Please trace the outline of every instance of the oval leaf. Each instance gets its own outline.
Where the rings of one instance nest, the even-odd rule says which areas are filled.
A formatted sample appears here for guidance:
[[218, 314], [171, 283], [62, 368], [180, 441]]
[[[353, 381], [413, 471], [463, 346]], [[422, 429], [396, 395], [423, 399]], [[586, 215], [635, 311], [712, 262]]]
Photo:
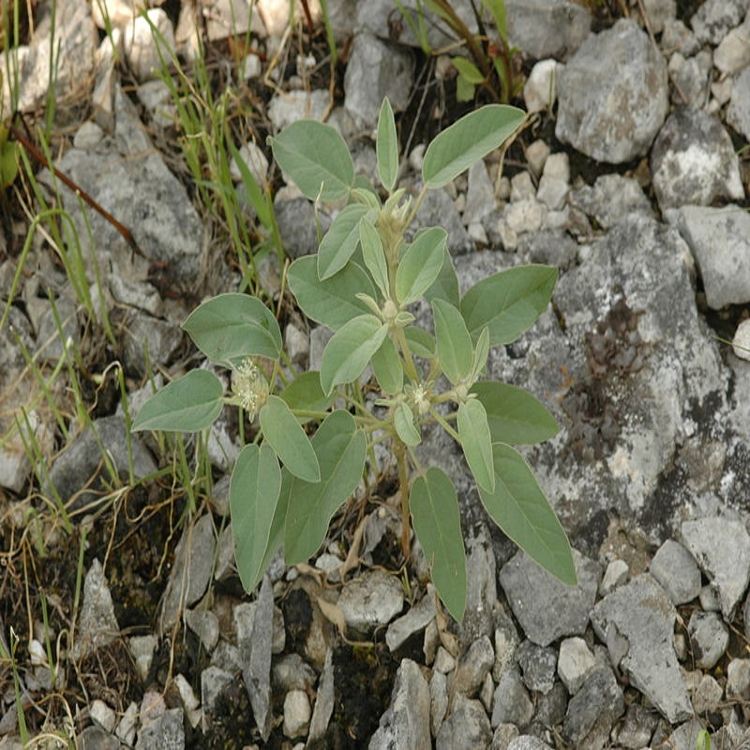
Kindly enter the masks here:
[[522, 110], [506, 105], [487, 105], [466, 115], [435, 137], [426, 150], [423, 163], [422, 172], [425, 185], [429, 188], [438, 188], [447, 184], [476, 161], [501, 145], [520, 127], [526, 116]]
[[264, 444], [259, 447], [255, 445], [246, 445], [239, 455], [232, 473], [229, 495], [236, 565], [244, 589], [249, 592], [253, 591], [264, 574], [266, 565], [265, 561], [271, 540], [272, 527], [281, 489], [281, 473], [276, 456], [270, 446]]
[[433, 227], [419, 234], [412, 244], [408, 246], [400, 261], [396, 274], [395, 284], [396, 298], [399, 304], [407, 305], [419, 299], [436, 281], [442, 269], [446, 252], [447, 232], [439, 227]]
[[471, 339], [461, 314], [456, 308], [449, 303], [436, 298], [432, 302], [438, 358], [441, 369], [452, 384], [456, 384], [470, 373], [473, 355]]
[[531, 394], [520, 388], [500, 382], [487, 381], [475, 383], [471, 390], [480, 402], [484, 405], [493, 442], [500, 442], [513, 445], [538, 443], [551, 438], [560, 430], [555, 419], [545, 406]]
[[311, 120], [300, 120], [287, 127], [276, 137], [270, 139], [274, 156], [284, 173], [296, 183], [302, 193], [309, 199], [331, 201], [344, 197], [354, 182], [354, 166], [346, 144], [341, 135], [333, 127]]
[[387, 335], [380, 347], [373, 356], [371, 362], [374, 374], [382, 390], [387, 394], [391, 395], [401, 391], [403, 383], [403, 366], [394, 344]]
[[358, 378], [364, 370], [372, 357], [380, 347], [387, 334], [388, 327], [373, 315], [361, 315], [342, 326], [329, 341], [324, 350], [321, 361], [320, 379], [322, 388], [329, 395], [336, 385], [351, 382]]
[[170, 383], [150, 398], [141, 408], [132, 425], [132, 431], [154, 430], [192, 432], [201, 430], [211, 425], [222, 410], [224, 389], [221, 382], [212, 372], [197, 369], [191, 371], [184, 376]]
[[368, 221], [361, 221], [360, 226], [360, 240], [364, 262], [372, 277], [381, 292], [384, 299], [389, 299], [389, 290], [388, 267], [380, 235], [374, 226]]
[[336, 331], [347, 322], [364, 313], [370, 312], [369, 307], [356, 296], [359, 292], [375, 297], [376, 291], [367, 273], [357, 264], [350, 262], [334, 276], [323, 281], [318, 276], [316, 256], [306, 256], [296, 260], [290, 265], [287, 276], [288, 282], [297, 302], [304, 313], [311, 319]]
[[460, 623], [465, 612], [467, 584], [466, 559], [461, 528], [457, 496], [451, 480], [440, 469], [432, 467], [428, 470], [425, 477], [418, 477], [413, 483], [410, 496], [410, 508], [415, 533], [423, 549], [426, 561], [431, 565], [433, 582], [441, 599], [452, 616]]
[[414, 326], [410, 326], [404, 329], [404, 334], [410, 349], [414, 355], [427, 359], [432, 359], [435, 355], [435, 351], [436, 347], [434, 337], [426, 331], [420, 328]]
[[471, 372], [469, 378], [470, 382], [475, 382], [485, 368], [489, 354], [490, 342], [489, 330], [486, 326], [479, 335], [474, 352]]
[[491, 437], [485, 410], [480, 401], [472, 399], [459, 405], [457, 419], [459, 439], [468, 464], [478, 486], [490, 492], [494, 490], [495, 483]]
[[525, 553], [562, 582], [571, 585], [577, 585], [576, 572], [569, 542], [560, 522], [548, 502], [535, 477], [521, 455], [511, 447], [502, 443], [493, 443], [493, 454], [495, 481], [495, 490], [490, 493], [479, 487], [479, 494], [486, 510], [501, 530], [521, 548]]
[[325, 411], [331, 406], [332, 398], [325, 395], [320, 384], [319, 371], [307, 371], [296, 377], [279, 395], [292, 410], [318, 411]]
[[362, 218], [369, 210], [367, 206], [361, 203], [352, 203], [346, 207], [339, 213], [321, 242], [317, 257], [318, 279], [325, 280], [333, 276], [346, 265], [355, 251], [359, 242], [359, 225]]
[[400, 403], [396, 408], [394, 414], [394, 423], [397, 434], [403, 443], [409, 446], [417, 446], [421, 441], [421, 436], [419, 430], [414, 423], [414, 416], [412, 410], [404, 403]]
[[321, 479], [319, 483], [310, 483], [295, 478], [290, 489], [284, 540], [286, 564], [292, 565], [307, 561], [323, 543], [332, 516], [355, 490], [361, 480], [366, 456], [366, 439], [364, 433], [357, 429], [353, 417], [347, 412], [338, 409], [326, 418], [311, 441], [320, 465]]
[[259, 299], [244, 294], [231, 293], [220, 295], [202, 304], [188, 316], [182, 327], [191, 337], [200, 350], [213, 362], [227, 366], [237, 366], [248, 356], [262, 356], [277, 360], [281, 352], [282, 342], [279, 326], [273, 314]]
[[430, 303], [434, 299], [443, 299], [458, 308], [460, 304], [460, 295], [458, 279], [453, 264], [450, 254], [446, 249], [443, 253], [443, 264], [437, 278], [424, 294], [425, 299]]
[[557, 269], [551, 266], [539, 265], [526, 265], [508, 269], [483, 279], [468, 290], [461, 301], [460, 308], [472, 338], [476, 339], [486, 325], [490, 328], [490, 346], [504, 345], [514, 341], [537, 320], [549, 304], [557, 277]]
[[474, 85], [478, 85], [484, 82], [485, 78], [481, 71], [477, 67], [473, 62], [461, 57], [451, 57], [451, 62], [458, 72], [461, 77], [465, 79], [467, 83]]
[[387, 96], [382, 103], [378, 121], [376, 147], [378, 171], [382, 185], [389, 193], [394, 189], [398, 175], [399, 160], [398, 145], [398, 139], [393, 111]]
[[306, 434], [283, 399], [272, 394], [260, 410], [259, 419], [264, 438], [271, 446], [279, 458], [293, 475], [311, 482], [317, 482], [320, 478], [320, 470], [315, 453]]

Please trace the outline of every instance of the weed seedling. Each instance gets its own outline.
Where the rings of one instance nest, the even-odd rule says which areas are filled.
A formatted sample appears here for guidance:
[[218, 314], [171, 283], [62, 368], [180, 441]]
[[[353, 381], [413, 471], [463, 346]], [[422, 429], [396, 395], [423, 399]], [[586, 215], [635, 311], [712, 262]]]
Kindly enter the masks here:
[[[238, 405], [257, 426], [255, 441], [244, 447], [234, 467], [229, 491], [238, 571], [246, 591], [253, 590], [282, 544], [287, 565], [305, 563], [322, 545], [332, 518], [361, 483], [369, 449], [377, 442], [390, 446], [396, 467], [401, 506], [404, 554], [408, 557], [412, 527], [430, 565], [436, 590], [452, 616], [461, 621], [466, 606], [467, 570], [456, 489], [442, 468], [422, 466], [416, 450], [426, 424], [437, 424], [460, 444], [485, 509], [499, 527], [537, 562], [568, 585], [577, 581], [568, 538], [524, 459], [514, 446], [546, 440], [559, 430], [554, 418], [538, 400], [519, 388], [483, 378], [490, 348], [510, 344], [531, 326], [548, 305], [557, 276], [556, 268], [541, 265], [519, 266], [484, 278], [461, 296], [444, 228], [423, 228], [408, 240], [408, 229], [427, 190], [443, 188], [478, 159], [505, 143], [524, 124], [524, 112], [506, 105], [488, 105], [465, 116], [435, 138], [424, 153], [423, 188], [415, 199], [397, 186], [399, 159], [396, 126], [388, 100], [381, 107], [376, 139], [378, 175], [386, 195], [383, 201], [371, 183], [356, 176], [347, 145], [335, 129], [314, 121], [298, 121], [270, 141], [275, 159], [304, 195], [317, 202], [347, 201], [320, 242], [319, 253], [293, 261], [286, 278], [298, 305], [308, 318], [332, 330], [318, 370], [294, 375], [284, 366], [281, 331], [275, 316], [257, 297], [226, 293], [201, 304], [182, 325], [211, 363], [232, 369], [231, 392], [226, 396], [221, 380], [207, 369], [196, 369], [159, 391], [140, 409], [133, 430], [199, 431], [211, 425], [226, 404]], [[378, 398], [369, 406], [358, 383], [369, 364]], [[428, 302], [432, 319], [421, 327], [412, 311], [419, 300]]]

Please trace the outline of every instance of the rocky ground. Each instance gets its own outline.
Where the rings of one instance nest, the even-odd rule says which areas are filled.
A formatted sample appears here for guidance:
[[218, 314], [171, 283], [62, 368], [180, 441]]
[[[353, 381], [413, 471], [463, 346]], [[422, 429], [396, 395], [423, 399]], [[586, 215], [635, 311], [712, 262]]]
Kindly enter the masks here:
[[[178, 326], [204, 294], [240, 289], [249, 261], [229, 252], [226, 235], [185, 164], [185, 132], [168, 85], [151, 74], [160, 63], [149, 24], [133, 20], [128, 2], [57, 1], [55, 30], [60, 46], [52, 153], [56, 164], [134, 233], [141, 256], [96, 212], [83, 219], [75, 193], [58, 188], [80, 237], [80, 275], [76, 253], [53, 252], [55, 237], [30, 231], [24, 205], [41, 210], [25, 179], [8, 192], [0, 288], [7, 316], [0, 325], [0, 485], [0, 748], [16, 748], [26, 732], [38, 747], [120, 748], [363, 747], [378, 748], [681, 748], [724, 748], [750, 748], [750, 443], [750, 219], [748, 215], [750, 116], [750, 0], [595, 2], [506, 0], [510, 38], [526, 81], [517, 103], [538, 116], [506, 154], [502, 176], [494, 154], [423, 204], [417, 222], [445, 226], [462, 285], [523, 262], [554, 263], [561, 273], [550, 309], [520, 341], [490, 355], [492, 377], [523, 386], [547, 403], [563, 427], [557, 438], [527, 453], [574, 546], [580, 585], [565, 588], [522, 554], [486, 519], [458, 450], [443, 434], [426, 437], [422, 458], [449, 471], [459, 491], [470, 571], [469, 603], [463, 624], [453, 623], [438, 607], [418, 554], [401, 570], [398, 517], [385, 475], [375, 495], [356, 499], [334, 523], [326, 548], [308, 565], [289, 570], [277, 559], [257, 592], [246, 596], [234, 571], [227, 503], [227, 471], [239, 450], [236, 425], [228, 415], [202, 444], [174, 445], [128, 436], [125, 425], [150, 391], [148, 376], [173, 377], [200, 363]], [[304, 116], [328, 120], [350, 141], [359, 171], [375, 174], [374, 127], [384, 94], [398, 113], [406, 184], [414, 188], [425, 143], [467, 107], [456, 102], [456, 72], [446, 56], [426, 55], [391, 0], [327, 2], [341, 59], [330, 76], [328, 42], [313, 3], [290, 24], [287, 0], [258, 0], [250, 17], [245, 1], [184, 2], [150, 11], [152, 21], [189, 70], [196, 53], [196, 12], [212, 84], [232, 91], [253, 115], [241, 118], [236, 143], [260, 184], [270, 184], [284, 251], [293, 258], [316, 250], [315, 210], [273, 170], [263, 137]], [[20, 109], [38, 114], [48, 105], [49, 3], [38, 4], [30, 45], [20, 53]], [[321, 334], [280, 303], [289, 353], [297, 363], [315, 363]], [[256, 277], [268, 296], [279, 300], [279, 266], [273, 253], [259, 254]], [[211, 485], [183, 480], [198, 475], [197, 455], [209, 455]], [[437, 51], [450, 41], [438, 23], [429, 22], [429, 45]], [[114, 54], [101, 16], [104, 5], [123, 54]], [[452, 3], [471, 24], [470, 3]], [[249, 237], [261, 247], [268, 240], [253, 228]], [[38, 182], [55, 188], [48, 169]]]

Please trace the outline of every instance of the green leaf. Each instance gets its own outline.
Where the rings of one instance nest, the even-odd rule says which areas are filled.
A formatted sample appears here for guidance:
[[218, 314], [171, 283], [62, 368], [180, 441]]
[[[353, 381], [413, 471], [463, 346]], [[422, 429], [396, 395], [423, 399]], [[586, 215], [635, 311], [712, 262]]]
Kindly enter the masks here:
[[284, 400], [277, 396], [270, 395], [259, 413], [260, 424], [264, 438], [270, 445], [289, 471], [295, 476], [310, 482], [317, 482], [320, 478], [320, 470], [315, 453], [306, 434]]
[[468, 464], [479, 488], [483, 489], [491, 493], [495, 487], [495, 482], [491, 436], [486, 412], [481, 402], [476, 399], [472, 399], [459, 405], [457, 419], [459, 439]]
[[231, 293], [217, 296], [202, 304], [188, 316], [182, 327], [191, 337], [200, 350], [213, 362], [226, 366], [237, 366], [248, 356], [263, 356], [276, 360], [280, 355], [282, 344], [281, 332], [274, 315], [259, 299], [243, 294]]
[[375, 353], [380, 347], [387, 334], [388, 328], [376, 316], [367, 314], [359, 316], [351, 320], [339, 329], [328, 342], [322, 355], [320, 375], [321, 385], [325, 393], [330, 394], [334, 387], [339, 384], [352, 382], [360, 376]]
[[360, 240], [364, 262], [372, 277], [379, 289], [384, 299], [389, 299], [389, 284], [387, 263], [380, 234], [372, 224], [366, 220], [360, 222]]
[[466, 560], [457, 497], [452, 482], [442, 470], [433, 467], [428, 470], [425, 477], [418, 477], [413, 484], [410, 497], [410, 508], [415, 533], [423, 549], [426, 561], [432, 566], [432, 579], [440, 597], [451, 615], [460, 623], [465, 612], [467, 584]]
[[237, 458], [232, 474], [229, 495], [236, 563], [239, 576], [245, 590], [251, 592], [261, 580], [267, 566], [265, 561], [271, 539], [272, 527], [281, 489], [281, 473], [276, 456], [270, 445], [263, 444], [259, 447], [255, 445], [246, 445]]
[[365, 293], [374, 298], [376, 291], [367, 273], [359, 266], [351, 262], [329, 279], [322, 281], [318, 277], [316, 256], [310, 255], [296, 260], [290, 265], [287, 276], [288, 283], [300, 308], [311, 319], [336, 331], [353, 318], [369, 311], [367, 305], [356, 297], [356, 293]]
[[484, 76], [474, 63], [465, 58], [459, 57], [452, 57], [451, 62], [463, 79], [470, 84], [475, 85], [482, 84], [485, 80]]
[[446, 249], [443, 253], [443, 264], [436, 280], [428, 289], [424, 294], [425, 299], [430, 302], [435, 299], [442, 299], [450, 303], [455, 307], [459, 307], [460, 303], [460, 295], [458, 279], [453, 264], [450, 254]]
[[494, 381], [482, 381], [474, 384], [470, 392], [476, 394], [478, 400], [484, 405], [493, 442], [501, 442], [513, 445], [538, 443], [553, 437], [560, 430], [556, 420], [543, 404], [532, 395], [521, 388]]
[[412, 354], [427, 359], [434, 358], [436, 347], [434, 338], [426, 331], [420, 328], [411, 326], [404, 329], [404, 334], [406, 338]]
[[500, 39], [507, 41], [508, 36], [507, 29], [507, 15], [506, 11], [505, 0], [482, 0], [482, 4], [489, 10], [493, 18]]
[[390, 337], [386, 336], [380, 347], [373, 356], [371, 362], [374, 374], [382, 390], [387, 394], [392, 395], [401, 391], [403, 384], [403, 368], [402, 363], [394, 344]]
[[309, 483], [295, 477], [290, 490], [284, 541], [286, 563], [292, 565], [306, 561], [315, 553], [322, 543], [333, 515], [355, 490], [361, 480], [366, 454], [366, 439], [364, 433], [357, 429], [353, 417], [347, 412], [338, 409], [325, 419], [311, 441], [318, 458], [322, 479], [317, 483]]
[[463, 76], [459, 75], [456, 80], [456, 100], [461, 103], [473, 101], [476, 91], [476, 86], [472, 83], [468, 81]]
[[551, 266], [539, 265], [525, 265], [508, 269], [483, 279], [468, 290], [461, 301], [460, 307], [467, 326], [473, 338], [478, 337], [484, 327], [489, 325], [491, 346], [505, 345], [514, 341], [537, 320], [549, 304], [557, 277], [557, 269]]
[[470, 373], [472, 362], [472, 342], [461, 314], [452, 304], [440, 299], [436, 299], [431, 302], [435, 325], [435, 330], [438, 359], [442, 370], [450, 382], [454, 385]]
[[393, 112], [388, 98], [384, 98], [379, 114], [376, 145], [378, 172], [383, 187], [390, 193], [394, 188], [398, 175], [399, 160], [398, 145], [398, 139]]
[[474, 351], [471, 372], [469, 378], [470, 382], [475, 382], [484, 369], [486, 365], [489, 353], [490, 341], [489, 329], [486, 326], [482, 331], [479, 337]]
[[151, 397], [141, 408], [132, 425], [132, 431], [155, 430], [192, 432], [201, 430], [213, 423], [220, 413], [223, 405], [223, 386], [220, 380], [212, 373], [205, 370], [195, 369], [178, 379], [170, 383]]
[[404, 403], [399, 403], [394, 412], [394, 425], [399, 438], [401, 439], [403, 443], [409, 446], [417, 446], [421, 441], [420, 431], [414, 422], [414, 416], [412, 410]]
[[272, 204], [269, 205], [268, 195], [258, 183], [248, 167], [246, 162], [241, 156], [239, 151], [229, 137], [226, 142], [234, 162], [239, 170], [246, 193], [261, 223], [265, 227], [272, 227], [274, 223], [274, 218], [272, 208]]
[[341, 135], [333, 127], [311, 120], [300, 120], [287, 127], [276, 137], [270, 139], [274, 156], [284, 173], [296, 183], [302, 193], [311, 200], [335, 201], [345, 196], [354, 183], [354, 166], [346, 144]]
[[475, 162], [497, 148], [519, 128], [525, 119], [525, 113], [514, 107], [499, 104], [485, 106], [465, 116], [439, 134], [429, 145], [425, 153], [422, 170], [423, 177], [426, 187], [435, 189], [446, 185]]
[[562, 582], [571, 585], [577, 585], [577, 578], [569, 542], [561, 525], [530, 469], [522, 457], [511, 447], [502, 443], [493, 443], [493, 455], [495, 478], [495, 490], [490, 493], [479, 487], [479, 495], [488, 513], [506, 535], [512, 540], [529, 556]]
[[292, 410], [319, 411], [325, 411], [330, 407], [333, 400], [324, 393], [320, 384], [319, 371], [307, 371], [297, 376], [279, 395]]
[[396, 298], [399, 304], [407, 305], [419, 299], [434, 283], [438, 278], [443, 267], [446, 252], [447, 232], [439, 227], [433, 227], [419, 234], [411, 245], [407, 247], [399, 263], [396, 274], [395, 285]]
[[359, 242], [359, 227], [361, 219], [369, 210], [367, 206], [361, 203], [353, 203], [348, 205], [339, 213], [321, 242], [317, 257], [317, 268], [319, 280], [325, 280], [333, 276], [346, 265], [355, 251]]

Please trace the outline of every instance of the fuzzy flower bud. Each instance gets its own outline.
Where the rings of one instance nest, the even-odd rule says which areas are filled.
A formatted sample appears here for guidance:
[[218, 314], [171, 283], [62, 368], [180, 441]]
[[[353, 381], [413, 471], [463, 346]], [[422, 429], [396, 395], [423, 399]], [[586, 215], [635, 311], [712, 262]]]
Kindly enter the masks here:
[[232, 391], [239, 401], [240, 405], [247, 413], [248, 419], [252, 422], [260, 408], [265, 404], [269, 394], [267, 381], [261, 374], [257, 366], [251, 358], [247, 358], [232, 372]]

